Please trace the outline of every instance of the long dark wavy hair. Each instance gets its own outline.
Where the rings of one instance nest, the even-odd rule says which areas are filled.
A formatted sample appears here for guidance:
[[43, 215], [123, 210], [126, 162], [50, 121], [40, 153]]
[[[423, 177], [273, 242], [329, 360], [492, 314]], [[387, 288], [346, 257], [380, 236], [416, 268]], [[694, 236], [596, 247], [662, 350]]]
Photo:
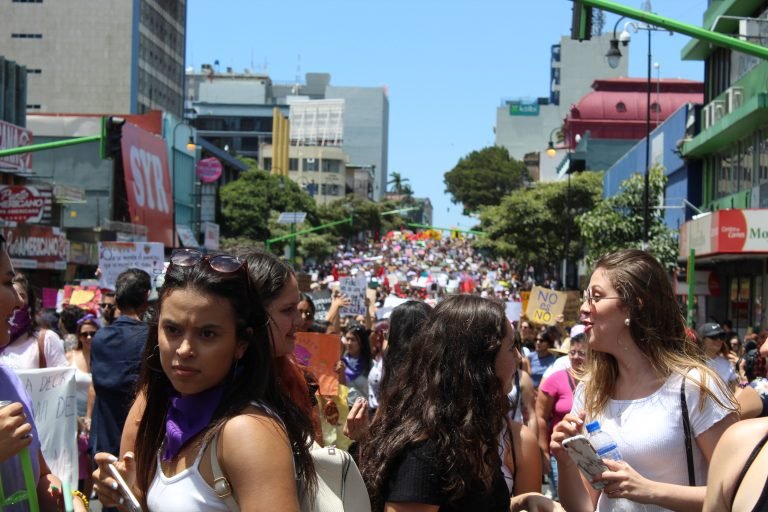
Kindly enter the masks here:
[[509, 326], [503, 306], [499, 303], [471, 295], [452, 295], [438, 304], [419, 334], [421, 342], [416, 345], [390, 385], [397, 392], [383, 394], [379, 412], [370, 426], [369, 436], [361, 448], [361, 470], [369, 492], [374, 510], [382, 512], [385, 504], [389, 480], [402, 453], [414, 445], [427, 440], [433, 442], [437, 465], [447, 470], [441, 483], [444, 494], [458, 501], [470, 488], [480, 485], [488, 491], [501, 466], [498, 443], [508, 405], [501, 383], [495, 373], [495, 359]]
[[383, 357], [383, 370], [380, 385], [380, 392], [381, 398], [388, 393], [400, 391], [391, 388], [390, 383], [396, 381], [395, 377], [403, 366], [413, 345], [416, 341], [415, 336], [426, 322], [432, 310], [430, 306], [424, 302], [409, 300], [393, 309], [389, 319], [389, 334], [387, 340], [387, 347]]
[[243, 356], [227, 378], [224, 394], [203, 436], [202, 444], [210, 442], [226, 421], [242, 413], [252, 401], [259, 401], [268, 405], [278, 413], [285, 426], [296, 465], [299, 492], [313, 495], [316, 488], [316, 475], [309, 451], [312, 437], [311, 425], [306, 417], [283, 393], [277, 384], [272, 361], [272, 353], [266, 312], [259, 301], [251, 299], [252, 291], [250, 281], [244, 272], [220, 273], [213, 270], [206, 261], [190, 267], [169, 265], [157, 304], [157, 317], [152, 319], [144, 351], [138, 389], [146, 393], [146, 408], [139, 425], [136, 442], [137, 483], [142, 492], [143, 508], [147, 507], [146, 496], [156, 471], [156, 457], [165, 437], [165, 421], [173, 390], [171, 383], [161, 367], [158, 344], [158, 320], [165, 300], [174, 290], [191, 290], [204, 295], [213, 295], [229, 303], [233, 309], [237, 339], [246, 341], [248, 346]]

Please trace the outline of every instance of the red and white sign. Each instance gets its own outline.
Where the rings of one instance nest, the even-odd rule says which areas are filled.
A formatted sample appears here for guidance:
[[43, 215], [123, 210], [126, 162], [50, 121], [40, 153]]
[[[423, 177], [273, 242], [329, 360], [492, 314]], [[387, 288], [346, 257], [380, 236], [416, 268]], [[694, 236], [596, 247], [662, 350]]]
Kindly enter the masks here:
[[50, 187], [22, 186], [9, 186], [1, 185], [0, 190], [0, 220], [21, 223], [30, 223], [37, 224], [43, 222], [50, 222], [52, 205], [52, 192]]
[[65, 270], [69, 251], [69, 243], [64, 233], [57, 227], [28, 225], [12, 228], [4, 227], [0, 229], [7, 242], [8, 252], [14, 267], [25, 269], [46, 269]]
[[204, 233], [204, 248], [211, 250], [218, 250], [220, 241], [220, 232], [219, 225], [215, 223], [209, 222], [203, 222], [202, 226]]
[[200, 160], [196, 166], [196, 175], [203, 183], [213, 183], [219, 179], [223, 171], [223, 167], [220, 161], [214, 157], [211, 157]]
[[[694, 271], [694, 295], [701, 296], [719, 296], [721, 292], [721, 283], [717, 274], [713, 271], [709, 270], [703, 271]], [[685, 281], [676, 280], [675, 284], [676, 286], [675, 290], [677, 295], [688, 295], [688, 283]]]
[[681, 229], [680, 248], [680, 258], [687, 258], [690, 249], [694, 249], [697, 257], [721, 253], [768, 253], [768, 209], [729, 209], [716, 211], [686, 223]]
[[173, 201], [168, 161], [168, 148], [164, 140], [126, 121], [122, 129], [121, 145], [125, 180], [129, 206], [132, 223], [148, 226], [147, 241], [154, 242], [161, 242], [166, 246], [171, 246], [173, 242]]
[[[32, 144], [33, 140], [32, 132], [26, 129], [4, 121], [0, 121], [0, 149], [11, 149]], [[0, 171], [17, 173], [22, 174], [30, 174], [32, 171], [32, 153], [23, 153], [0, 158]]]

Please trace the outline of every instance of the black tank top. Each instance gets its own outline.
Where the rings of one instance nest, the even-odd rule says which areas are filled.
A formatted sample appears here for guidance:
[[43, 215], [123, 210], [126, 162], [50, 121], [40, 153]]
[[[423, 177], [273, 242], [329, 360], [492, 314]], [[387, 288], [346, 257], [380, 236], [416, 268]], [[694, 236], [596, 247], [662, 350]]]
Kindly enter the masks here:
[[[741, 484], [747, 472], [758, 455], [768, 440], [768, 432], [753, 450], [750, 455], [746, 463], [737, 480], [735, 489], [731, 499], [731, 505], [730, 509], [733, 510], [733, 504]], [[767, 479], [759, 498], [752, 510], [752, 512], [768, 512], [768, 481]]]

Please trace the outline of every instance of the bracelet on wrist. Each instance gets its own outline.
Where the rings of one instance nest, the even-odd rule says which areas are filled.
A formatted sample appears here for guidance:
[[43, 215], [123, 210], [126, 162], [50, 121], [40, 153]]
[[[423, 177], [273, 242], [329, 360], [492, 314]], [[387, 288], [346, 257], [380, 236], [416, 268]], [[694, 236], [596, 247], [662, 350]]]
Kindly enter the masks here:
[[82, 501], [84, 505], [86, 510], [89, 510], [89, 502], [87, 498], [84, 493], [83, 493], [78, 490], [72, 490], [72, 496], [78, 498]]

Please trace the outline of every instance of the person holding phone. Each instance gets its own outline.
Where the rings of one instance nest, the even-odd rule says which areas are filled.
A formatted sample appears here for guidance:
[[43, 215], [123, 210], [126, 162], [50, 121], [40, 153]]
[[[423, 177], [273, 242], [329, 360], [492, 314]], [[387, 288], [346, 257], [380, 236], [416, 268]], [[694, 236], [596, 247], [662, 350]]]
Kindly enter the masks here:
[[234, 507], [249, 511], [272, 510], [298, 511], [300, 495], [313, 495], [317, 478], [309, 451], [312, 437], [311, 425], [299, 408], [290, 401], [278, 385], [272, 361], [272, 347], [284, 340], [273, 340], [270, 315], [257, 298], [244, 260], [225, 254], [209, 256], [192, 249], [174, 250], [157, 302], [157, 320], [151, 324], [138, 385], [144, 402], [135, 442], [135, 455], [128, 451], [119, 462], [111, 453], [96, 454], [95, 489], [105, 505], [122, 505], [126, 501], [114, 479], [107, 477], [109, 464], [115, 464], [145, 511], [230, 510]]
[[[591, 354], [574, 395], [573, 408], [554, 429], [550, 447], [558, 463], [560, 500], [567, 510], [611, 511], [615, 497], [638, 503], [637, 509], [647, 511], [680, 510], [700, 510], [704, 502], [709, 461], [721, 435], [738, 417], [736, 402], [732, 393], [709, 367], [700, 348], [686, 337], [685, 324], [666, 271], [654, 257], [644, 251], [631, 249], [608, 254], [597, 261], [581, 306], [580, 315]], [[605, 489], [598, 491], [580, 477], [577, 467], [562, 447], [563, 440], [584, 433], [583, 425], [598, 419], [602, 429], [615, 440], [623, 461], [603, 459], [608, 470], [599, 477]], [[687, 464], [685, 421], [690, 424], [692, 467]], [[688, 415], [683, 410], [684, 395]], [[689, 468], [695, 477], [690, 481]]]

